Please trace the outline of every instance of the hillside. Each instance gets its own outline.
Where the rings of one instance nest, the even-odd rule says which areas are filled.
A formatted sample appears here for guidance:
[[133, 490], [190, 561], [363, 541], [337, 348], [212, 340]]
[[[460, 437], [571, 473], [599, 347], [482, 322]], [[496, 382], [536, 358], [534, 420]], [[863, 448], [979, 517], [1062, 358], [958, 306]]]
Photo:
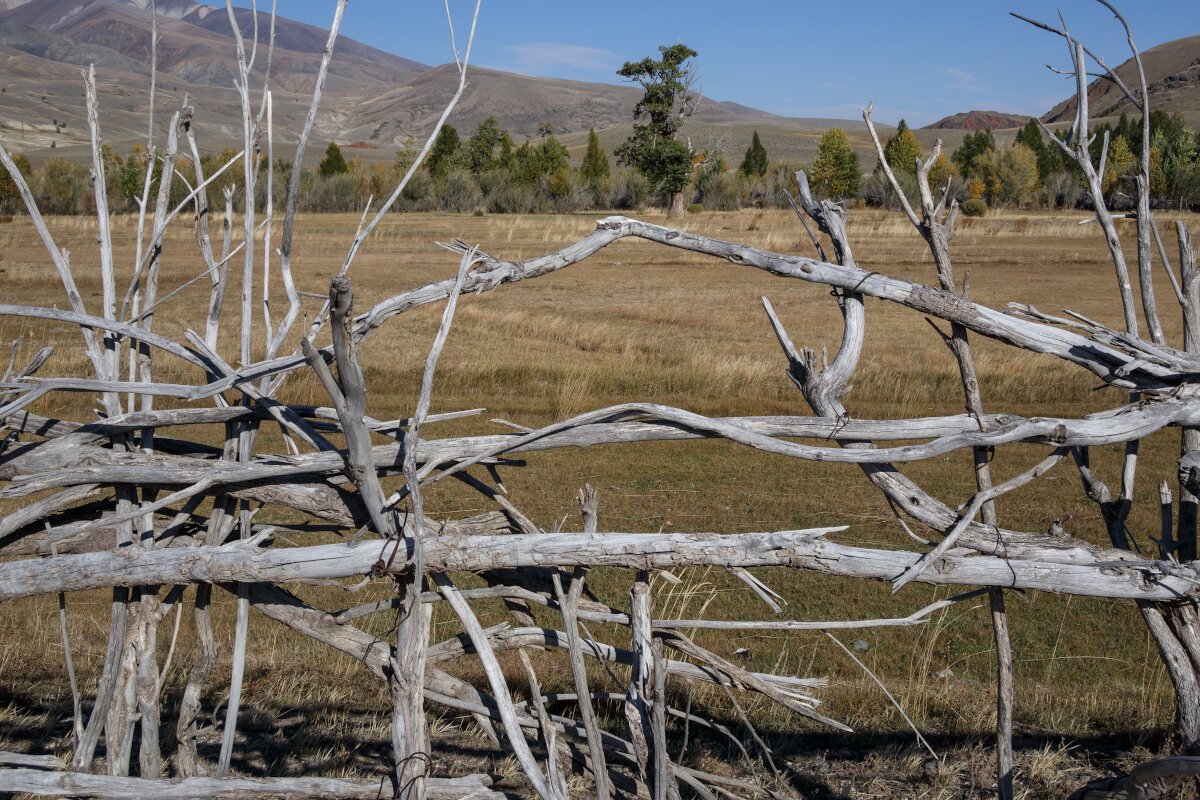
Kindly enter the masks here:
[[1031, 117], [1023, 115], [991, 111], [973, 110], [968, 112], [955, 114], [923, 127], [923, 130], [962, 130], [966, 131], [999, 130], [1023, 127]]
[[[0, 0], [0, 129], [7, 143], [39, 162], [52, 155], [81, 156], [88, 146], [79, 68], [96, 64], [105, 141], [121, 152], [145, 138], [151, 26], [148, 0]], [[365, 142], [379, 149], [355, 151], [367, 160], [385, 160], [410, 137], [420, 141], [427, 135], [458, 84], [454, 65], [432, 67], [339, 37], [313, 141]], [[518, 140], [535, 135], [539, 124], [547, 121], [572, 147], [594, 127], [609, 150], [628, 135], [631, 112], [642, 91], [631, 86], [532, 77], [472, 67], [467, 91], [450, 120], [464, 136], [489, 116]], [[197, 108], [195, 128], [204, 150], [240, 144], [237, 94], [231, 87], [237, 66], [227, 11], [186, 0], [158, 0], [158, 125], [187, 98]], [[698, 147], [722, 147], [731, 161], [738, 160], [757, 129], [772, 158], [810, 161], [820, 132], [836, 124], [846, 127], [865, 158], [868, 154], [861, 121], [786, 118], [734, 103], [705, 99], [687, 131]], [[304, 117], [327, 33], [319, 28], [280, 18], [276, 23], [276, 45], [272, 67], [277, 154], [286, 154]], [[254, 27], [250, 10], [234, 11], [247, 37]], [[254, 73], [261, 86], [265, 61], [260, 50]], [[269, 15], [259, 12], [260, 34], [269, 30]]]
[[[1147, 50], [1141, 54], [1147, 81], [1151, 107], [1172, 111], [1179, 110], [1193, 121], [1200, 116], [1200, 34], [1171, 41]], [[1088, 89], [1089, 117], [1109, 117], [1133, 110], [1133, 106], [1120, 89], [1108, 80], [1099, 78], [1092, 81]], [[1048, 123], [1062, 122], [1070, 123], [1075, 114], [1076, 100], [1073, 96], [1057, 105], [1041, 118]], [[1137, 88], [1136, 63], [1130, 58], [1115, 69], [1118, 75], [1130, 88]]]

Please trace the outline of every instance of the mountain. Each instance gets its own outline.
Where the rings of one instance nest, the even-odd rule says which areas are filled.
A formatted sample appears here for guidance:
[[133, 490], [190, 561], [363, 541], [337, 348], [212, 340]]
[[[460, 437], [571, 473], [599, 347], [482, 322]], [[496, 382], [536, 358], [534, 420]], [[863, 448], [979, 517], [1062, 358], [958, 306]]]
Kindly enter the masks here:
[[[1171, 41], [1149, 49], [1141, 54], [1150, 100], [1150, 107], [1171, 111], [1180, 110], [1194, 122], [1200, 115], [1200, 34]], [[1097, 78], [1088, 86], [1088, 108], [1090, 117], [1108, 117], [1134, 111], [1132, 104], [1118, 86], [1105, 79]], [[1074, 94], [1041, 117], [1045, 123], [1070, 123], [1075, 115], [1076, 99]], [[1116, 68], [1117, 74], [1127, 86], [1137, 91], [1136, 62], [1131, 58]]]
[[[638, 87], [524, 76], [472, 66], [469, 70], [468, 85], [450, 120], [463, 133], [492, 116], [501, 128], [519, 139], [536, 136], [540, 123], [549, 121], [559, 133], [611, 128], [629, 123], [632, 109], [644, 92]], [[387, 144], [395, 143], [411, 131], [430, 131], [459, 82], [456, 66], [443, 65], [416, 76], [413, 80], [379, 95], [345, 106], [343, 126], [348, 139]], [[702, 101], [692, 120], [699, 123], [724, 124], [761, 122], [778, 124], [786, 118], [736, 104]]]
[[[39, 161], [56, 154], [81, 159], [89, 148], [80, 73], [88, 64], [96, 65], [101, 123], [106, 143], [122, 153], [146, 137], [152, 22], [149, 0], [0, 0], [0, 133], [7, 145]], [[339, 36], [313, 134], [315, 159], [326, 141], [366, 145], [354, 152], [369, 162], [390, 159], [409, 137], [422, 142], [457, 87], [458, 73], [453, 64], [431, 67]], [[157, 78], [155, 102], [156, 129], [161, 131], [169, 114], [186, 100], [196, 109], [193, 126], [202, 149], [212, 151], [241, 144], [240, 100], [233, 86], [238, 66], [227, 9], [185, 0], [157, 0]], [[470, 67], [466, 91], [450, 119], [464, 137], [482, 120], [492, 117], [518, 140], [536, 135], [540, 123], [549, 122], [571, 149], [594, 127], [609, 150], [628, 136], [632, 110], [643, 90], [632, 86], [541, 78]], [[734, 103], [705, 100], [684, 129], [696, 147], [720, 147], [735, 164], [757, 129], [772, 158], [811, 161], [820, 132], [837, 124], [847, 129], [864, 162], [874, 158], [861, 122], [783, 117]], [[287, 156], [306, 115], [327, 30], [277, 17], [271, 67], [276, 156]], [[235, 18], [249, 45], [257, 20], [249, 9], [235, 9]], [[253, 67], [252, 87], [261, 86], [267, 63], [265, 48], [260, 46]], [[266, 41], [271, 28], [270, 15], [257, 13], [259, 39]]]
[[944, 118], [932, 124], [924, 126], [923, 130], [964, 130], [969, 131], [998, 130], [1023, 127], [1031, 117], [1023, 115], [991, 111], [973, 110], [968, 112], [955, 114]]
[[[53, 34], [87, 48], [101, 47], [132, 58], [145, 66], [151, 59], [151, 20], [148, 5], [141, 0], [35, 0], [2, 13], [3, 20]], [[167, 0], [157, 22], [160, 40], [157, 51], [157, 69], [180, 80], [198, 85], [230, 87], [235, 76], [230, 22], [226, 10], [180, 0]], [[338, 40], [328, 86], [332, 93], [373, 93], [412, 78], [429, 67], [346, 39]], [[310, 92], [315, 84], [318, 56], [323, 50], [328, 34], [312, 26], [277, 17], [272, 71], [274, 82], [290, 92]], [[235, 9], [235, 16], [246, 38], [253, 36], [254, 18], [250, 9]], [[270, 14], [258, 12], [259, 35], [265, 40], [270, 32]], [[260, 57], [254, 65], [261, 81], [266, 58]], [[27, 49], [17, 42], [17, 49]]]

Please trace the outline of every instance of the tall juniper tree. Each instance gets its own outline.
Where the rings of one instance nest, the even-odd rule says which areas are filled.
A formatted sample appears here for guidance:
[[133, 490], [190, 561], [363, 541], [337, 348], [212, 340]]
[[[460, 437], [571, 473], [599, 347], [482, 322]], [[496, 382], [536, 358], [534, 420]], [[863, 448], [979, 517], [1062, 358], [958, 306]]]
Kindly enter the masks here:
[[697, 98], [690, 90], [694, 75], [688, 61], [698, 53], [683, 44], [660, 46], [661, 59], [644, 58], [641, 62], [627, 62], [616, 74], [641, 85], [646, 93], [634, 108], [633, 135], [615, 151], [619, 163], [632, 167], [649, 179], [653, 191], [671, 197], [670, 212], [674, 217], [682, 215], [684, 207], [683, 190], [690, 181], [694, 154], [689, 144], [678, 139], [678, 133], [683, 121], [695, 111]]

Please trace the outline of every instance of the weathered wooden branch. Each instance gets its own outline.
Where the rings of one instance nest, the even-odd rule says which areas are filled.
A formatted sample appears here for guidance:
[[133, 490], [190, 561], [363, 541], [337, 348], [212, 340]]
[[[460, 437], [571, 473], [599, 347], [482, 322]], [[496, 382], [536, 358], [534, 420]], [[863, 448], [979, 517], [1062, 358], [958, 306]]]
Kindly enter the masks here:
[[[100, 776], [83, 773], [18, 768], [0, 770], [0, 785], [8, 791], [44, 796], [74, 796], [83, 795], [106, 798], [151, 797], [183, 800], [187, 798], [221, 798], [225, 800], [286, 795], [296, 797], [352, 798], [386, 798], [396, 796], [390, 780], [386, 777], [370, 781], [355, 781], [315, 777], [279, 778], [214, 778], [202, 777], [177, 780]], [[427, 795], [431, 800], [460, 800], [480, 798], [484, 800], [501, 800], [507, 795], [489, 788], [492, 782], [485, 774], [458, 778], [432, 778], [428, 780]]]
[[[799, 531], [735, 534], [685, 534], [575, 533], [459, 537], [428, 535], [424, 542], [427, 569], [441, 571], [477, 571], [491, 568], [609, 566], [642, 569], [668, 569], [697, 564], [720, 566], [789, 566], [830, 574], [890, 581], [918, 560], [921, 554], [841, 545], [822, 538], [843, 528], [825, 528]], [[300, 580], [344, 578], [369, 574], [389, 542], [362, 543], [355, 547], [338, 544], [288, 548], [265, 548], [253, 540], [225, 545], [146, 551], [129, 549], [0, 563], [0, 601], [51, 593], [107, 587], [241, 581], [285, 583]], [[1107, 562], [1096, 565], [1066, 564], [978, 556], [966, 558], [947, 554], [919, 576], [919, 581], [939, 585], [977, 585], [1027, 589], [1089, 596], [1164, 601], [1198, 596], [1194, 565], [1180, 565], [1176, 576], [1148, 562]], [[407, 554], [400, 553], [389, 571], [399, 573], [406, 569]]]

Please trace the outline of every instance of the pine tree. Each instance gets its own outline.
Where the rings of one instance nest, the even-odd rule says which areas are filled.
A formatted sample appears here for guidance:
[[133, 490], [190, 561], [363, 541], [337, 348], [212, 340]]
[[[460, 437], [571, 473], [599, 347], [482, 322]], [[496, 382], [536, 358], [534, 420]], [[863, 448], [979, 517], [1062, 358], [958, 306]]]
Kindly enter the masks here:
[[336, 175], [348, 172], [350, 168], [343, 156], [340, 149], [336, 143], [332, 141], [328, 144], [324, 159], [319, 163], [318, 171], [321, 176], [327, 178]]
[[961, 145], [951, 157], [961, 176], [967, 177], [974, 174], [973, 165], [976, 158], [985, 154], [989, 151], [995, 151], [995, 140], [991, 129], [970, 133], [965, 136]]
[[901, 171], [915, 176], [917, 160], [921, 158], [921, 152], [919, 142], [914, 134], [905, 121], [901, 119], [897, 129], [897, 133], [885, 144], [884, 155], [888, 165], [895, 171]]
[[813, 190], [819, 194], [830, 197], [853, 197], [858, 194], [861, 182], [861, 171], [858, 157], [851, 147], [846, 132], [843, 128], [837, 127], [828, 130], [823, 134], [818, 144], [817, 156], [808, 171]]
[[738, 171], [747, 177], [756, 176], [760, 177], [766, 174], [768, 166], [768, 158], [765, 148], [762, 144], [756, 129], [753, 133], [752, 141], [746, 152]]
[[434, 178], [439, 178], [448, 173], [455, 164], [458, 157], [461, 144], [458, 132], [452, 125], [447, 124], [439, 132], [430, 151], [426, 162], [430, 173]]
[[580, 168], [580, 174], [585, 185], [592, 191], [597, 191], [603, 188], [608, 183], [610, 176], [610, 166], [607, 155], [600, 145], [593, 127], [589, 132], [587, 149]]

